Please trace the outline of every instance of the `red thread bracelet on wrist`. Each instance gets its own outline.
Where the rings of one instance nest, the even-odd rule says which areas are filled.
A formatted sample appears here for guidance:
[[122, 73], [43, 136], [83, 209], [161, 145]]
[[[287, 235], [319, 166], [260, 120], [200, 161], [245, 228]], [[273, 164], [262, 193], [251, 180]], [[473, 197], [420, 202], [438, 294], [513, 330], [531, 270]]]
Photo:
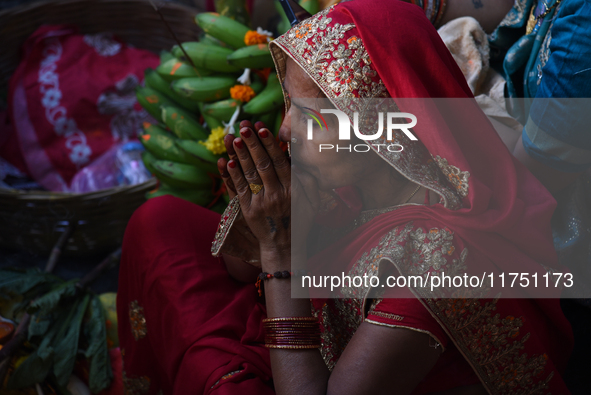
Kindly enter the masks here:
[[261, 272], [258, 276], [257, 281], [254, 283], [258, 291], [259, 296], [262, 296], [263, 292], [262, 287], [262, 281], [267, 280], [274, 278], [281, 279], [287, 279], [297, 274], [302, 275], [311, 274], [308, 272], [303, 271], [305, 270], [300, 270], [294, 274], [294, 272], [288, 271], [279, 271], [272, 273], [265, 272]]

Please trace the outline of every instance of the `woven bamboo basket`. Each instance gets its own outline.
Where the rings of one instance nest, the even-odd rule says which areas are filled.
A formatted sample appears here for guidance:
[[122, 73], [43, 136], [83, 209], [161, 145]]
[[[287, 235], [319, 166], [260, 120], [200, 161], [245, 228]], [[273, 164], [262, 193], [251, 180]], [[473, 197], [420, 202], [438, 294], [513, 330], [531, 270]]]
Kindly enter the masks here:
[[[0, 190], [0, 249], [17, 248], [40, 254], [49, 253], [68, 224], [73, 224], [75, 229], [63, 250], [64, 254], [75, 255], [106, 252], [117, 248], [121, 243], [126, 225], [134, 210], [145, 201], [145, 193], [155, 187], [156, 180], [152, 179], [139, 185], [113, 188], [86, 194], [56, 193], [35, 191], [27, 192]], [[0, 88], [5, 88], [11, 75], [20, 62], [20, 49], [27, 37], [43, 24], [76, 24], [82, 34], [93, 34], [103, 32], [111, 32], [133, 46], [158, 53], [163, 49], [169, 49], [176, 43], [159, 16], [147, 0], [89, 0], [83, 1], [63, 0], [37, 3], [0, 12], [0, 40], [2, 47], [0, 54]], [[200, 33], [193, 19], [198, 10], [177, 4], [166, 3], [161, 6], [162, 13], [180, 41], [195, 41]]]

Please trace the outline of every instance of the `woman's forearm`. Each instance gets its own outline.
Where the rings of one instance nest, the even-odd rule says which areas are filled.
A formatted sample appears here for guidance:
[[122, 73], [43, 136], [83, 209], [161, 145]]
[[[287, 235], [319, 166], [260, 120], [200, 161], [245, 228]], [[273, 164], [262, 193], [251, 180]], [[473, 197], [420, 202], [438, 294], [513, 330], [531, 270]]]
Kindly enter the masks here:
[[254, 283], [256, 280], [258, 275], [261, 271], [261, 269], [249, 264], [245, 262], [239, 258], [224, 254], [223, 255], [223, 259], [227, 270], [231, 277], [232, 277], [238, 281], [248, 283]]
[[[271, 366], [276, 393], [280, 395], [303, 394], [326, 394], [330, 374], [318, 349], [304, 350], [270, 349]], [[287, 279], [272, 279], [264, 282], [264, 292], [266, 300], [267, 312], [268, 317], [302, 317], [311, 316], [310, 299], [297, 299], [291, 297], [291, 281]], [[288, 250], [283, 253], [279, 252], [261, 252], [261, 258], [264, 271], [271, 273], [284, 270], [291, 267], [291, 254]]]

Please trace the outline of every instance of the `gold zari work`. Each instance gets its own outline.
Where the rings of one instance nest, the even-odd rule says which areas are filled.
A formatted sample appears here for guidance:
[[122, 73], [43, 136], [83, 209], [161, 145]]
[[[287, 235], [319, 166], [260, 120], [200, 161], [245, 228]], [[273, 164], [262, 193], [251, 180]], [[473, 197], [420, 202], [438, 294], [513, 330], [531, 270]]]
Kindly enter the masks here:
[[[503, 317], [495, 311], [499, 299], [485, 299], [491, 288], [484, 286], [477, 291], [442, 287], [433, 292], [427, 287], [410, 287], [430, 312], [444, 327], [459, 350], [470, 363], [489, 389], [495, 394], [520, 395], [546, 394], [548, 384], [552, 377], [551, 373], [542, 378], [548, 355], [528, 355], [523, 349], [531, 334], [522, 332], [523, 318], [508, 315]], [[349, 271], [347, 276], [377, 276], [385, 260], [391, 262], [402, 276], [414, 275], [423, 276], [444, 272], [448, 275], [461, 275], [467, 272], [468, 249], [458, 250], [453, 231], [445, 228], [435, 228], [427, 229], [416, 227], [411, 223], [394, 229], [383, 237], [377, 246], [362, 255]], [[354, 333], [364, 320], [366, 300], [373, 289], [367, 287], [343, 287], [338, 292], [339, 299], [331, 299], [318, 311], [314, 311], [314, 315], [320, 318], [322, 333], [322, 355], [328, 368], [332, 370]], [[405, 318], [398, 315], [372, 311], [380, 300], [375, 298], [370, 309], [372, 315], [392, 320], [392, 327]], [[458, 298], [453, 295], [469, 296], [471, 298]], [[433, 334], [425, 332], [435, 339]]]
[[122, 373], [122, 378], [125, 394], [126, 395], [144, 395], [149, 393], [150, 385], [150, 380], [147, 376], [143, 376], [136, 378], [132, 378], [128, 377], [124, 369]]
[[381, 312], [382, 311], [374, 311], [370, 310], [371, 314], [375, 316], [392, 320], [399, 321], [403, 321], [404, 319], [404, 317], [399, 315]]
[[435, 156], [435, 160], [445, 176], [446, 176], [448, 180], [456, 189], [459, 195], [464, 199], [468, 194], [468, 181], [470, 173], [466, 171], [461, 171], [458, 167], [450, 165], [447, 160], [439, 156]]
[[372, 98], [387, 97], [387, 91], [382, 81], [377, 77], [377, 73], [370, 66], [371, 60], [360, 38], [353, 35], [343, 41], [346, 32], [356, 27], [353, 23], [342, 25], [337, 23], [332, 26], [328, 26], [333, 19], [326, 16], [335, 7], [330, 7], [316, 14], [293, 28], [275, 41], [281, 45], [285, 45], [294, 51], [290, 54], [320, 86], [328, 98]]
[[129, 308], [129, 314], [131, 330], [134, 337], [136, 341], [145, 337], [147, 333], [146, 322], [143, 307], [139, 306], [138, 301], [131, 301]]
[[518, 395], [547, 394], [548, 383], [553, 378], [553, 371], [544, 378], [538, 377], [543, 373], [548, 358], [547, 354], [539, 355], [529, 355], [523, 351], [525, 342], [531, 337], [529, 333], [524, 334], [519, 331], [524, 323], [521, 317], [508, 316], [502, 317], [495, 311], [498, 299], [490, 301], [475, 299], [441, 299], [427, 301], [444, 325], [451, 330], [453, 338], [461, 352], [465, 355], [481, 378], [485, 380], [488, 387], [493, 390], [495, 394]]
[[[434, 228], [427, 231], [419, 227], [415, 228], [411, 222], [400, 230], [396, 228], [386, 235], [378, 245], [362, 255], [349, 271], [347, 275], [352, 277], [377, 276], [379, 272], [379, 267], [383, 259], [396, 259], [400, 266], [399, 271], [406, 274], [425, 274], [429, 271], [445, 270], [452, 273], [451, 266], [455, 265], [460, 271], [463, 266], [467, 252], [463, 252], [464, 259], [449, 259], [455, 250], [453, 243], [453, 233], [446, 229], [440, 229]], [[332, 299], [325, 304], [320, 311], [314, 311], [314, 315], [318, 317], [321, 324], [322, 332], [321, 338], [322, 342], [321, 353], [328, 368], [332, 370], [352, 336], [364, 319], [366, 300], [371, 289], [363, 285], [359, 287], [344, 287], [340, 289], [336, 299]], [[401, 321], [404, 317], [392, 314], [381, 313], [383, 318]], [[402, 266], [406, 267], [405, 271], [400, 270]], [[375, 312], [371, 314], [380, 314]]]

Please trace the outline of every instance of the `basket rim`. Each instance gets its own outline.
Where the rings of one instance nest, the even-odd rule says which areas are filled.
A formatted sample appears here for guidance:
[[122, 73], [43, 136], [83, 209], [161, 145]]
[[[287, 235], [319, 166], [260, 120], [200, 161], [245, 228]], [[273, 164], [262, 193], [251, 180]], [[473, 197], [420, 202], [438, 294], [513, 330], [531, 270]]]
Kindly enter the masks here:
[[[148, 0], [40, 0], [33, 2], [8, 8], [0, 11], [0, 17], [3, 17], [7, 15], [26, 12], [44, 6], [50, 6], [54, 4], [58, 4], [63, 5], [81, 3], [115, 3], [119, 4], [124, 3], [133, 3], [151, 6], [150, 1]], [[160, 9], [165, 8], [176, 8], [180, 10], [189, 10], [197, 12], [197, 8], [192, 7], [184, 4], [174, 3], [166, 1], [159, 5]], [[2, 33], [2, 29], [0, 29], [0, 34]]]
[[26, 199], [35, 200], [40, 200], [47, 199], [51, 200], [72, 199], [72, 198], [84, 200], [91, 199], [100, 198], [121, 193], [132, 192], [139, 190], [155, 187], [158, 181], [155, 177], [153, 177], [139, 184], [113, 187], [91, 192], [84, 193], [62, 192], [58, 192], [35, 190], [26, 191], [13, 189], [0, 189], [0, 198], [12, 198], [24, 200]]

